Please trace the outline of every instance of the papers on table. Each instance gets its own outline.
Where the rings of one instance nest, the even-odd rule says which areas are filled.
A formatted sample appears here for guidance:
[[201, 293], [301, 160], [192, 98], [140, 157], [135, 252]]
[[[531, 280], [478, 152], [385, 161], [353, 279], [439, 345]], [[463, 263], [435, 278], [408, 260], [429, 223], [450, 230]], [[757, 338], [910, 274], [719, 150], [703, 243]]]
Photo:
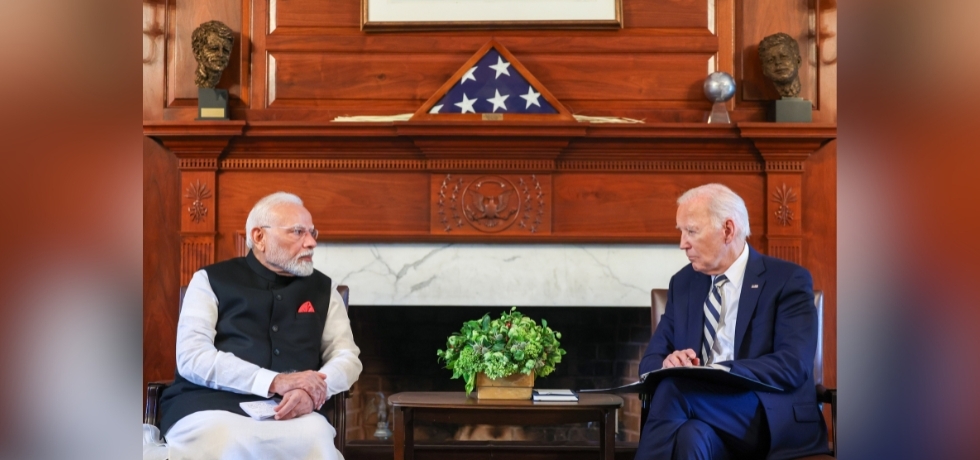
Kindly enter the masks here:
[[640, 393], [652, 393], [661, 380], [668, 377], [685, 378], [743, 390], [773, 392], [783, 392], [782, 388], [766, 384], [751, 378], [735, 374], [719, 368], [704, 366], [694, 366], [692, 367], [682, 367], [664, 368], [648, 372], [640, 376], [639, 381], [617, 387], [600, 389], [583, 389], [579, 392], [588, 393], [604, 393], [617, 394]]
[[532, 395], [533, 401], [569, 402], [574, 402], [578, 401], [578, 396], [572, 391], [568, 389], [534, 389]]

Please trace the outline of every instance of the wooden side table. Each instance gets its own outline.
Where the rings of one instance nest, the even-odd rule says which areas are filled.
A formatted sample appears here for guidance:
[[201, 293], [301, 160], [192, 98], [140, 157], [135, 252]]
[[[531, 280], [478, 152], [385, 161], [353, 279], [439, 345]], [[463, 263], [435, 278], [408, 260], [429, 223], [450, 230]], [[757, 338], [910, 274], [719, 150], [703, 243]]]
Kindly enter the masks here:
[[535, 403], [530, 400], [480, 400], [469, 398], [462, 392], [407, 392], [392, 395], [388, 400], [394, 409], [394, 431], [393, 436], [395, 460], [414, 460], [414, 425], [416, 421], [460, 424], [521, 425], [545, 425], [590, 422], [598, 422], [600, 433], [599, 452], [601, 460], [613, 460], [615, 451], [615, 410], [623, 405], [623, 401], [619, 396], [607, 394], [580, 394], [578, 403]]

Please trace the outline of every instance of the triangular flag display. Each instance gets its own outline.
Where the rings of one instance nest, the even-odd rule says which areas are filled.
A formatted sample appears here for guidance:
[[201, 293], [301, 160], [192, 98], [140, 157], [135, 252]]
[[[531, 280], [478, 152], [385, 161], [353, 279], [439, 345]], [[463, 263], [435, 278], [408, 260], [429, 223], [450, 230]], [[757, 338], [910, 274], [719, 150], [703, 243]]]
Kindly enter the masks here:
[[540, 120], [573, 120], [572, 116], [536, 78], [505, 48], [493, 39], [476, 52], [414, 115], [411, 120], [501, 120], [505, 119]]

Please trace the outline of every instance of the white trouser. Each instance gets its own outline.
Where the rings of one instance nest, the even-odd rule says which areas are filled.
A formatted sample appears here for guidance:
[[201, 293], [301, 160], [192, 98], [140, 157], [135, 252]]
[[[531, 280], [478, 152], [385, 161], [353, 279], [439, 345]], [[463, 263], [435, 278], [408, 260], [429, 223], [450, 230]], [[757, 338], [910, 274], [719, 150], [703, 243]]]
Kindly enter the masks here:
[[291, 420], [279, 421], [271, 419], [259, 420], [221, 410], [198, 411], [183, 418], [173, 425], [165, 436], [169, 448], [170, 460], [263, 460], [284, 459], [307, 460], [344, 460], [334, 445], [335, 430], [323, 416], [315, 412]]

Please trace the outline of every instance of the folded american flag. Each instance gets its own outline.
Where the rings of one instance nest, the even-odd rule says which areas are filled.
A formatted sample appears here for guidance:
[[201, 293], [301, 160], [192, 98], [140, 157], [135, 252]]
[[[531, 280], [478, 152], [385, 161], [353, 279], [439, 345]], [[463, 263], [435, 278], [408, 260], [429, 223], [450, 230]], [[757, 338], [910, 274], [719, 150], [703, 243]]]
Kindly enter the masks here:
[[460, 80], [430, 109], [429, 113], [495, 113], [554, 114], [559, 112], [541, 96], [540, 91], [533, 88], [525, 78], [495, 49], [491, 47], [481, 59], [462, 76]]

